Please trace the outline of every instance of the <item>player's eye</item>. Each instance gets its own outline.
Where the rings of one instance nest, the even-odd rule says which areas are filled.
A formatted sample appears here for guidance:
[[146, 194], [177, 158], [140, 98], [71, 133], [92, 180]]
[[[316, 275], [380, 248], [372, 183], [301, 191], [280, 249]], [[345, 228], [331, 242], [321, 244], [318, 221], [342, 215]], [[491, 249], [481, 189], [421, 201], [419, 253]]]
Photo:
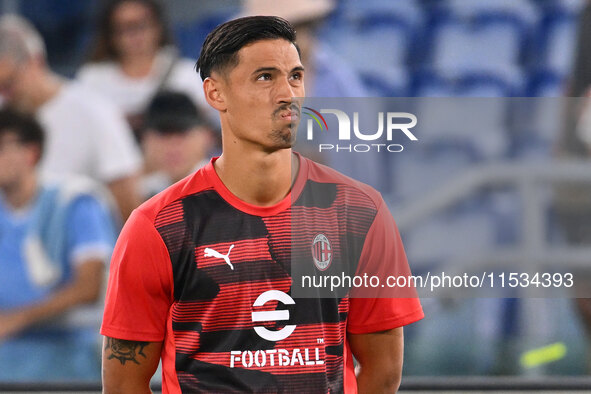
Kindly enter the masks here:
[[294, 80], [302, 80], [303, 76], [301, 72], [297, 72], [293, 74], [292, 73], [291, 79]]
[[257, 80], [262, 81], [267, 81], [271, 80], [271, 74], [269, 73], [261, 73], [257, 78]]

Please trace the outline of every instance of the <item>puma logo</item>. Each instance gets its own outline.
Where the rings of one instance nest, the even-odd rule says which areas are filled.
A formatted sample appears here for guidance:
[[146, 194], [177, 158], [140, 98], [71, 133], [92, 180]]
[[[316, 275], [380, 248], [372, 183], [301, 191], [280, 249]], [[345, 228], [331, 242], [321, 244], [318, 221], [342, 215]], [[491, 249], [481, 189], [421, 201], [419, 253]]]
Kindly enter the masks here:
[[213, 249], [209, 248], [205, 248], [204, 253], [204, 257], [213, 257], [218, 258], [226, 260], [225, 261], [230, 267], [233, 271], [234, 268], [231, 262], [229, 257], [230, 253], [234, 246], [234, 244], [232, 244], [229, 248], [227, 253], [228, 254], [224, 255]]

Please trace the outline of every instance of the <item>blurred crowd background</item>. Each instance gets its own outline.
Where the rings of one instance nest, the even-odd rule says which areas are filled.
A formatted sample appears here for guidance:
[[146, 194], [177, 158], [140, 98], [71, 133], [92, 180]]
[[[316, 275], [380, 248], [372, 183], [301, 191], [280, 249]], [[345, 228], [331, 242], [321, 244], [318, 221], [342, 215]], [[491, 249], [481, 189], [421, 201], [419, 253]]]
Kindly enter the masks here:
[[[413, 271], [419, 274], [456, 261], [500, 262], [519, 270], [527, 263], [557, 265], [587, 279], [584, 267], [591, 259], [591, 180], [588, 159], [591, 146], [591, 111], [586, 102], [591, 84], [591, 3], [584, 0], [312, 0], [302, 1], [176, 0], [159, 3], [151, 0], [0, 0], [0, 91], [3, 102], [0, 119], [0, 381], [99, 381], [100, 338], [97, 334], [105, 282], [87, 280], [106, 276], [109, 252], [121, 224], [135, 206], [200, 167], [220, 151], [220, 135], [215, 113], [206, 105], [194, 64], [207, 33], [220, 23], [237, 16], [253, 14], [281, 15], [295, 24], [306, 70], [306, 92], [311, 97], [409, 97], [460, 114], [470, 108], [470, 121], [445, 124], [435, 121], [421, 129], [420, 142], [398, 156], [376, 157], [352, 168], [346, 156], [326, 155], [325, 162], [379, 188], [397, 219]], [[543, 376], [552, 375], [587, 375], [591, 305], [569, 293], [546, 299], [521, 298], [519, 293], [505, 293], [501, 299], [423, 299], [426, 319], [406, 329], [405, 376], [498, 375]], [[35, 135], [37, 126], [45, 131], [44, 142]], [[45, 181], [54, 173], [60, 181]]]

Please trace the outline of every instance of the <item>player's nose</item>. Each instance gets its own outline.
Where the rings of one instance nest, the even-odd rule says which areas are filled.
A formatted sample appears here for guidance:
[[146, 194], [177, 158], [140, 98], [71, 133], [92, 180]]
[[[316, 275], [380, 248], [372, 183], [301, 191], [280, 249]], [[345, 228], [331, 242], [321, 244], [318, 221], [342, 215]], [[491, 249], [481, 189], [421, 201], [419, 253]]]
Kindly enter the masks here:
[[296, 87], [293, 86], [287, 78], [282, 78], [276, 83], [278, 84], [276, 92], [277, 94], [277, 102], [292, 102], [292, 97], [298, 97], [298, 93]]

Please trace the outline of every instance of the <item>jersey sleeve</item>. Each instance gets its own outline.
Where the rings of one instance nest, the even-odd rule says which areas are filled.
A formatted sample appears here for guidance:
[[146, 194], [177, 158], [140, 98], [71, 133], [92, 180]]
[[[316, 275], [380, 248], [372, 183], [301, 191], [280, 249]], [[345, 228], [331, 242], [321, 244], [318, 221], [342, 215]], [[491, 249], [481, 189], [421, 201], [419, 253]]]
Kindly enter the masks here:
[[88, 195], [80, 197], [74, 201], [68, 216], [67, 228], [69, 229], [67, 236], [68, 252], [68, 260], [73, 266], [78, 265], [90, 260], [98, 260], [106, 262], [111, 254], [113, 247], [115, 235], [114, 224], [108, 210], [98, 201], [93, 197]]
[[400, 236], [393, 218], [384, 202], [380, 198], [380, 204], [375, 218], [367, 234], [357, 271], [358, 276], [379, 277], [379, 285], [375, 287], [359, 288], [351, 294], [347, 327], [348, 332], [354, 334], [368, 333], [392, 329], [412, 323], [424, 317], [421, 305], [414, 287], [398, 288], [388, 287], [388, 277], [410, 276], [410, 270]]
[[101, 334], [119, 339], [158, 342], [164, 340], [168, 315], [173, 298], [172, 271], [169, 254], [159, 234], [150, 220], [139, 210], [135, 210], [126, 223], [116, 244], [111, 263]]

